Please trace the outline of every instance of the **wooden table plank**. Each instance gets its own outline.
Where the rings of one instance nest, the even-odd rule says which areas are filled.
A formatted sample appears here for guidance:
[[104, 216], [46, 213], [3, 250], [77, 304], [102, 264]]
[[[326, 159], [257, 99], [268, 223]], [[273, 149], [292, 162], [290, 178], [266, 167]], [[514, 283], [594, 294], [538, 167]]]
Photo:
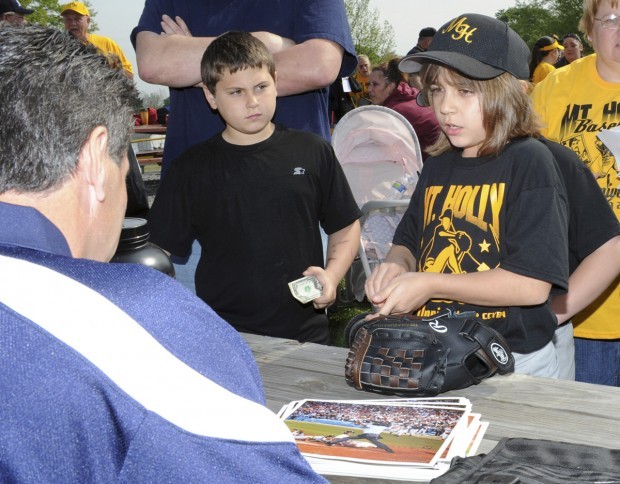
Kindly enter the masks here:
[[[477, 385], [461, 390], [449, 392], [443, 395], [463, 396], [471, 400], [474, 412], [482, 414], [482, 420], [489, 421], [490, 425], [479, 451], [488, 453], [502, 437], [521, 437], [562, 441], [620, 449], [620, 388], [538, 378], [515, 374], [506, 376], [496, 376]], [[263, 380], [269, 408], [276, 412], [289, 401], [304, 399], [378, 399], [381, 395], [356, 390], [346, 384], [344, 377], [344, 364], [347, 353], [346, 349], [252, 335], [244, 335], [256, 358]]]
[[154, 134], [159, 134], [166, 133], [167, 129], [166, 125], [155, 124], [157, 125], [141, 125], [133, 127], [133, 133]]

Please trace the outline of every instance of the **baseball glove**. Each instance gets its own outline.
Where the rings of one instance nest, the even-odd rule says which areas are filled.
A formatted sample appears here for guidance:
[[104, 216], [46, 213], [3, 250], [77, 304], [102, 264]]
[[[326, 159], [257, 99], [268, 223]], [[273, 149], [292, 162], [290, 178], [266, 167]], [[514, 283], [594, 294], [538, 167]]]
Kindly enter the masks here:
[[384, 316], [368, 321], [364, 319], [368, 314], [361, 314], [351, 320], [345, 329], [345, 338], [350, 348], [345, 367], [345, 377], [348, 383], [358, 389], [388, 394], [396, 394], [406, 396], [433, 396], [446, 391], [468, 387], [494, 375], [510, 373], [514, 370], [514, 358], [505, 340], [498, 332], [475, 317], [473, 312], [454, 314], [449, 312], [427, 319], [412, 315], [398, 316]]

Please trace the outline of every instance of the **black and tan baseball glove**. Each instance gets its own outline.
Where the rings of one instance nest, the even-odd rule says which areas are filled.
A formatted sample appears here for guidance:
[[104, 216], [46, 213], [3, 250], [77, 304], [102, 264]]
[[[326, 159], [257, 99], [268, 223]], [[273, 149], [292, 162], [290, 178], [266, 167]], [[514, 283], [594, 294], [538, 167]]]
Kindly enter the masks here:
[[412, 315], [398, 316], [384, 316], [368, 321], [364, 319], [367, 314], [358, 315], [350, 321], [345, 329], [345, 338], [350, 348], [345, 367], [345, 377], [348, 383], [360, 390], [407, 396], [433, 396], [446, 391], [463, 388], [476, 384], [496, 373], [505, 374], [514, 371], [514, 358], [504, 338], [495, 330], [470, 313], [453, 314], [448, 312], [428, 319]]

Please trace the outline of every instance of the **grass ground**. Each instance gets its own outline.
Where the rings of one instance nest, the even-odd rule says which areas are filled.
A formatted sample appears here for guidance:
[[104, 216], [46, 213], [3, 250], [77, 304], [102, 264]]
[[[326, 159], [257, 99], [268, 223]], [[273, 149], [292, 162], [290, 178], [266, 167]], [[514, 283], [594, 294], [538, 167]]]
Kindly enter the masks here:
[[330, 338], [330, 345], [341, 347], [349, 347], [344, 340], [344, 330], [349, 320], [359, 313], [370, 311], [370, 305], [365, 305], [362, 303], [349, 306], [342, 306], [331, 308], [328, 311]]
[[[344, 330], [347, 324], [352, 318], [358, 314], [371, 311], [372, 307], [365, 299], [363, 302], [352, 301], [354, 302], [342, 301], [347, 298], [338, 297], [334, 305], [329, 308], [327, 312], [329, 322], [330, 340], [330, 345], [341, 347], [349, 347], [344, 340]], [[339, 287], [341, 294], [344, 290], [344, 280]]]

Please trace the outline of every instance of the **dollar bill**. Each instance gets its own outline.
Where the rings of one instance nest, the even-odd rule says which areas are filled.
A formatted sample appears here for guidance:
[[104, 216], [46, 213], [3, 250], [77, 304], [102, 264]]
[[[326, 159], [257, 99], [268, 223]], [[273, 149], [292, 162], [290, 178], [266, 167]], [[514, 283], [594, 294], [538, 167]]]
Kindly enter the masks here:
[[317, 298], [322, 295], [322, 286], [315, 276], [307, 276], [288, 283], [290, 289], [293, 296], [303, 304], [305, 304]]

